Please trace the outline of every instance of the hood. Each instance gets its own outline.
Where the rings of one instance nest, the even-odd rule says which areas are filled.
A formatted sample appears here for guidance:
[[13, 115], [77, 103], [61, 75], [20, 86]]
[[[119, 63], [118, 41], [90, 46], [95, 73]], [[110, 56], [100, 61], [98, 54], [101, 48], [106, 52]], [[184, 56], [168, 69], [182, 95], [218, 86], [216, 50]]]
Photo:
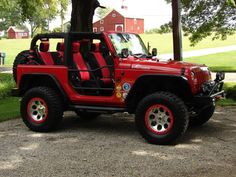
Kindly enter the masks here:
[[139, 58], [130, 57], [127, 59], [123, 59], [121, 63], [120, 64], [121, 68], [143, 70], [152, 70], [154, 71], [164, 73], [162, 72], [174, 73], [179, 74], [183, 69], [186, 70], [191, 70], [196, 68], [205, 67], [205, 65], [194, 64], [180, 61], [175, 61], [171, 60], [167, 61], [160, 61], [155, 59]]

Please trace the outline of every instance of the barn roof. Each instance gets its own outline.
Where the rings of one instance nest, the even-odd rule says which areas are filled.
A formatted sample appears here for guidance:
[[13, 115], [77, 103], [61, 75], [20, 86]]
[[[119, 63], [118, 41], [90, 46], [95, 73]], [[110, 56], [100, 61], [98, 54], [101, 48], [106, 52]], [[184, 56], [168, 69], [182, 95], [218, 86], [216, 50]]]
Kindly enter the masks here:
[[107, 16], [114, 11], [117, 13], [118, 13], [124, 17], [127, 18], [144, 19], [137, 16], [135, 16], [131, 14], [126, 10], [122, 10], [118, 11], [114, 9], [110, 11], [104, 16], [104, 17], [93, 22], [95, 23], [101, 20], [102, 19], [103, 19]]
[[12, 29], [16, 32], [28, 32], [28, 31], [16, 28], [17, 27], [11, 26], [10, 26], [7, 31], [7, 32], [11, 29]]

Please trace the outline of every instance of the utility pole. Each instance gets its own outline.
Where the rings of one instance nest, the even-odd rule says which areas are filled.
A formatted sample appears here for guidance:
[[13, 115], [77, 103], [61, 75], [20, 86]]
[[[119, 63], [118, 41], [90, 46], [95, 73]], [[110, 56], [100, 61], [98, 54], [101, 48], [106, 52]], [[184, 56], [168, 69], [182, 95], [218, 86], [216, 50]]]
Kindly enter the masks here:
[[181, 23], [181, 1], [179, 0], [172, 0], [172, 15], [173, 33], [173, 46], [174, 56], [174, 60], [181, 61], [183, 60], [182, 51], [182, 40]]

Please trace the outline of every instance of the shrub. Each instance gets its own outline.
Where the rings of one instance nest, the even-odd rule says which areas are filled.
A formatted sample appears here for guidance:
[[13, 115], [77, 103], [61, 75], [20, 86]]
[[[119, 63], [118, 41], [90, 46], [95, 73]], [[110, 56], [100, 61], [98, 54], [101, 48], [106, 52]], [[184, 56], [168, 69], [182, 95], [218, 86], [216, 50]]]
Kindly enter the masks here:
[[0, 74], [0, 99], [2, 99], [6, 97], [10, 96], [11, 92], [11, 90], [14, 86], [15, 88], [15, 83], [13, 79], [12, 74]]
[[229, 87], [226, 91], [226, 97], [228, 98], [232, 98], [230, 99], [236, 100], [236, 85], [232, 87]]

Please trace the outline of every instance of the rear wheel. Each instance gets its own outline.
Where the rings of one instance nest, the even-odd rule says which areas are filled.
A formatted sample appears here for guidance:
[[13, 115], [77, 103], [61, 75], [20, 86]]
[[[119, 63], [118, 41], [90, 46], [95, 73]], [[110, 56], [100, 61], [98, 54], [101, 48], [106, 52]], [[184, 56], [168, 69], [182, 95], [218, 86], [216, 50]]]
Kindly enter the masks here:
[[190, 126], [200, 126], [204, 124], [213, 116], [215, 110], [215, 106], [216, 105], [212, 104], [211, 105], [203, 110], [202, 111], [199, 115], [191, 117], [190, 118]]
[[187, 109], [185, 105], [181, 99], [174, 95], [170, 93], [166, 92], [159, 92], [161, 93], [156, 93], [148, 96], [143, 99], [139, 104], [137, 108], [135, 118], [137, 127], [142, 136], [149, 142], [155, 144], [169, 144], [174, 142], [177, 138], [181, 137], [187, 129], [189, 121]]
[[49, 88], [45, 87], [35, 87], [37, 88], [33, 88], [27, 92], [26, 93], [23, 97], [21, 103], [21, 115], [23, 120], [27, 127], [34, 131], [41, 132], [46, 132], [55, 129], [60, 122], [62, 118], [63, 113], [63, 109], [62, 102], [60, 98], [56, 93], [56, 92]]

